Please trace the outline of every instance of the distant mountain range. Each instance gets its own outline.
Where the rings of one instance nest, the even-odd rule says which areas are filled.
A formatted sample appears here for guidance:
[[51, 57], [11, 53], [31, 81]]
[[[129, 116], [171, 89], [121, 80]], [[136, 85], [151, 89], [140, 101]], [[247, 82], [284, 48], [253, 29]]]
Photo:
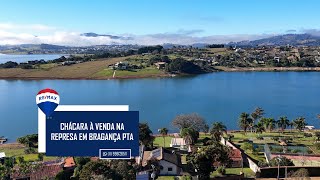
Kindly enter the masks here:
[[[281, 46], [285, 45], [300, 46], [320, 46], [320, 36], [317, 36], [309, 34], [287, 34], [283, 35], [280, 35], [267, 38], [249, 41], [231, 42], [224, 45], [229, 46], [248, 47], [263, 46]], [[13, 49], [21, 48], [22, 49], [45, 50], [67, 50], [73, 47], [68, 46], [64, 46], [48, 44], [23, 44], [21, 45], [0, 45], [0, 50]], [[129, 39], [133, 37], [116, 36], [105, 34], [99, 34], [91, 32], [87, 33], [84, 33], [80, 36], [91, 37], [108, 37], [112, 39]], [[166, 43], [162, 46], [167, 49], [175, 46], [186, 47], [190, 46], [194, 47], [201, 48], [208, 46], [210, 44], [202, 43], [195, 43], [191, 45], [183, 45], [168, 43]], [[118, 44], [113, 44], [111, 45], [101, 45], [104, 46], [112, 46]], [[89, 47], [94, 47], [93, 45]]]
[[285, 45], [300, 46], [320, 46], [320, 36], [316, 36], [309, 34], [286, 34], [284, 35], [280, 35], [262, 39], [250, 41], [232, 42], [228, 43], [227, 45], [247, 46], [281, 46]]

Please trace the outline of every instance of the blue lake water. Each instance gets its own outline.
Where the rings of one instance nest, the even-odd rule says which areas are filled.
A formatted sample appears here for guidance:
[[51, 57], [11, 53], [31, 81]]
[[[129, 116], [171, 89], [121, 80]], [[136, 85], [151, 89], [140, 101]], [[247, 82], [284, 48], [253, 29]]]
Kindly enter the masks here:
[[214, 121], [222, 121], [230, 129], [238, 129], [237, 121], [241, 112], [251, 112], [255, 107], [259, 106], [266, 110], [266, 116], [277, 118], [285, 114], [290, 120], [299, 116], [304, 116], [309, 124], [319, 127], [320, 122], [315, 116], [320, 113], [320, 73], [314, 72], [220, 72], [189, 77], [159, 78], [122, 80], [0, 80], [0, 135], [8, 137], [11, 141], [22, 135], [37, 132], [37, 107], [35, 101], [35, 97], [38, 91], [44, 88], [53, 88], [59, 92], [61, 99], [60, 104], [100, 105], [109, 104], [130, 104], [130, 110], [140, 110], [140, 121], [149, 123], [155, 134], [158, 128], [167, 127], [171, 133], [177, 130], [171, 126], [172, 119], [179, 114], [196, 112], [205, 118], [210, 124]]
[[0, 63], [4, 63], [8, 61], [19, 62], [17, 63], [24, 62], [25, 62], [33, 60], [40, 60], [42, 59], [48, 61], [46, 60], [51, 60], [59, 58], [62, 56], [66, 56], [67, 57], [69, 55], [57, 54], [39, 54], [21, 55], [16, 55], [4, 54], [0, 54]]

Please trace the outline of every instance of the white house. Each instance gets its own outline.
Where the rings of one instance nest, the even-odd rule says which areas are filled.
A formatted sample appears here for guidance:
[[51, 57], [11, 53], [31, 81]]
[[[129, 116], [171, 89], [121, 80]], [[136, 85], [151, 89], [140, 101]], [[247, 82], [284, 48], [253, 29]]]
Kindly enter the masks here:
[[0, 159], [5, 158], [6, 157], [5, 152], [0, 152]]
[[304, 127], [306, 128], [304, 129], [311, 130], [315, 129], [315, 126], [308, 125]]
[[171, 139], [170, 147], [172, 147], [182, 149], [187, 149], [187, 145], [185, 140], [183, 139], [185, 138], [179, 138], [175, 137]]
[[142, 161], [142, 166], [146, 166], [149, 160], [153, 158], [157, 159], [159, 161], [160, 169], [160, 174], [158, 175], [174, 175], [172, 176], [180, 175], [181, 171], [182, 171], [180, 166], [181, 164], [181, 160], [180, 156], [171, 151], [165, 149], [161, 147], [152, 151], [144, 151]]
[[115, 69], [119, 69], [124, 70], [128, 68], [129, 64], [128, 62], [117, 62], [114, 66]]

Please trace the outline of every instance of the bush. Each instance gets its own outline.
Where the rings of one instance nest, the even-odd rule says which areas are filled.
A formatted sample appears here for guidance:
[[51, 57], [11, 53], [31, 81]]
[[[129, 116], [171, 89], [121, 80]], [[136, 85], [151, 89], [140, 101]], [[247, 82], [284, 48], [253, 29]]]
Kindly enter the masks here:
[[181, 180], [192, 180], [192, 176], [188, 175], [185, 175], [181, 177]]
[[233, 141], [231, 140], [235, 137], [234, 136], [233, 134], [228, 134], [227, 137], [228, 142], [229, 141]]
[[226, 170], [224, 166], [220, 166], [217, 168], [217, 172], [222, 175], [225, 175], [226, 174]]
[[33, 69], [34, 67], [32, 65], [28, 64], [21, 64], [18, 66], [22, 69]]
[[320, 143], [315, 143], [314, 146], [317, 150], [320, 150]]
[[292, 143], [292, 140], [294, 140], [290, 137], [283, 137], [280, 139], [287, 143]]
[[258, 164], [259, 167], [268, 167], [268, 163], [264, 161], [259, 161]]
[[293, 153], [297, 153], [301, 152], [301, 150], [297, 149], [292, 149], [291, 152]]
[[25, 148], [24, 151], [25, 154], [32, 154], [36, 153], [36, 152], [35, 148]]
[[274, 147], [273, 149], [272, 147], [272, 151], [270, 148], [271, 152], [283, 152], [283, 148], [279, 147]]
[[176, 72], [192, 74], [197, 74], [202, 72], [201, 68], [193, 63], [189, 61], [185, 60], [181, 58], [177, 58], [170, 63], [169, 64], [166, 68], [166, 71], [171, 72]]
[[0, 67], [5, 68], [14, 68], [18, 66], [18, 63], [11, 61], [9, 61], [3, 64], [0, 64]]
[[279, 141], [279, 137], [272, 137], [271, 139], [275, 141]]
[[264, 138], [260, 136], [258, 136], [257, 139], [259, 140], [263, 140]]
[[313, 151], [310, 149], [308, 149], [307, 152], [309, 154], [313, 154]]
[[282, 166], [294, 166], [294, 164], [292, 160], [287, 158], [283, 156], [281, 158], [280, 156], [280, 161], [279, 161], [279, 157], [275, 157], [270, 160], [270, 165], [273, 166], [278, 166], [279, 163], [281, 167]]
[[310, 133], [304, 133], [304, 137], [312, 137], [312, 134]]
[[241, 148], [246, 151], [251, 151], [252, 152], [253, 151], [253, 147], [252, 143], [245, 142], [245, 143], [241, 145]]
[[292, 173], [289, 174], [292, 174], [288, 177], [295, 177], [303, 179], [306, 177], [309, 177], [309, 173], [307, 169], [303, 168], [299, 169], [296, 171]]

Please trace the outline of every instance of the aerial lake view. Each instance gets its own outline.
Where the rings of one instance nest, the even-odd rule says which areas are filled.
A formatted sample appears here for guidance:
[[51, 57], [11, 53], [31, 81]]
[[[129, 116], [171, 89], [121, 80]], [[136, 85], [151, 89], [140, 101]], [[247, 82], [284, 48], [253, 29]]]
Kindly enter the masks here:
[[209, 124], [215, 121], [222, 121], [230, 129], [238, 129], [238, 119], [241, 112], [251, 112], [257, 107], [265, 108], [265, 117], [273, 117], [277, 120], [279, 116], [286, 115], [291, 120], [300, 116], [304, 116], [309, 124], [319, 127], [319, 123], [316, 117], [320, 110], [319, 97], [320, 77], [318, 72], [218, 72], [194, 76], [167, 78], [152, 78], [117, 80], [0, 80], [0, 112], [2, 121], [0, 127], [1, 135], [8, 137], [11, 142], [20, 136], [32, 133], [37, 133], [37, 118], [35, 96], [39, 90], [50, 87], [57, 90], [61, 98], [60, 104], [67, 105], [71, 104], [88, 105], [130, 105], [130, 110], [140, 111], [140, 122], [148, 122], [153, 132], [157, 134], [157, 129], [167, 127], [170, 132], [177, 132], [170, 123], [176, 115], [195, 112], [204, 117]]

